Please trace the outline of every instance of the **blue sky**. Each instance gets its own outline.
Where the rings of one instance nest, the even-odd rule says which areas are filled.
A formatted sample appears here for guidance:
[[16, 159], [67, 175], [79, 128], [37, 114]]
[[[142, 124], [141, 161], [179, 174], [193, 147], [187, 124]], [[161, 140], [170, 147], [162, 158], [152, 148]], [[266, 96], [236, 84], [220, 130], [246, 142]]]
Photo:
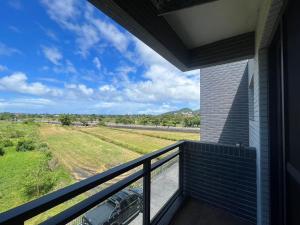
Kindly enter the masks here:
[[108, 114], [156, 114], [185, 107], [198, 109], [200, 104], [200, 71], [196, 70], [184, 73], [178, 70], [159, 55], [135, 37], [85, 0], [9, 0], [1, 2], [0, 15], [0, 112], [46, 113], [85, 113]]

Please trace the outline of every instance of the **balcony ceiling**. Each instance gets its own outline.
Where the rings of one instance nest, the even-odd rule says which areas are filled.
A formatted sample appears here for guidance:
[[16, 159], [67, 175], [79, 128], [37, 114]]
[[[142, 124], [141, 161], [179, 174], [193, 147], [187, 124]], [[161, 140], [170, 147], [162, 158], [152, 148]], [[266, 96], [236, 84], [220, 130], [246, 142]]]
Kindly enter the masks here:
[[258, 13], [260, 6], [265, 0], [91, 0], [89, 1], [128, 30], [180, 69], [184, 71], [223, 63], [252, 58], [254, 54], [254, 33], [257, 23]]
[[186, 46], [190, 49], [242, 34], [255, 31], [256, 23], [257, 23], [258, 11], [261, 0], [221, 0], [217, 1], [214, 1], [175, 11], [163, 15], [172, 28], [180, 38]]

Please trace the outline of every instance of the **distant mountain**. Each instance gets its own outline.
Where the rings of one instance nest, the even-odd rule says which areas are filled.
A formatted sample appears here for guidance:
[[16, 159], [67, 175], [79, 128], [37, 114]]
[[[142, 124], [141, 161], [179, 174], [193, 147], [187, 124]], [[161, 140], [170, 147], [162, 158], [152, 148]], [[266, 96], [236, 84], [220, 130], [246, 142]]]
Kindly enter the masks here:
[[184, 108], [174, 111], [167, 112], [162, 114], [163, 115], [170, 115], [170, 114], [174, 115], [178, 114], [189, 115], [199, 115], [200, 111], [200, 109], [196, 110], [193, 111], [192, 109], [188, 108]]

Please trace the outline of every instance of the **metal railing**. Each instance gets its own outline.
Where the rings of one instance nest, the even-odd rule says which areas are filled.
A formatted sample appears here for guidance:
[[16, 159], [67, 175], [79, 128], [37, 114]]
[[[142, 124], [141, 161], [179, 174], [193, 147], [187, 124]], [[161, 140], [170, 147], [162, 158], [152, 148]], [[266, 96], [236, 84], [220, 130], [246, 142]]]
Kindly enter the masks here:
[[[42, 224], [46, 225], [55, 224], [66, 224], [94, 207], [141, 178], [143, 178], [143, 225], [150, 225], [150, 214], [151, 172], [177, 156], [179, 156], [179, 173], [181, 170], [181, 151], [184, 141], [180, 141], [174, 144], [157, 151], [147, 154], [141, 157], [113, 168], [104, 172], [81, 181], [51, 193], [27, 203], [0, 214], [0, 224], [12, 224], [14, 225], [23, 224], [28, 220], [44, 212], [81, 194], [116, 177], [140, 166], [144, 167], [138, 171], [102, 190], [69, 208], [46, 220]], [[173, 197], [178, 196], [182, 189], [181, 184], [182, 183], [180, 173], [179, 175], [179, 188]], [[157, 221], [165, 211], [163, 208], [152, 221]], [[176, 151], [164, 157], [161, 156], [173, 150]], [[151, 164], [151, 160], [158, 158], [162, 158], [161, 159]], [[172, 204], [169, 201], [166, 206]], [[174, 150], [179, 147], [179, 150]]]

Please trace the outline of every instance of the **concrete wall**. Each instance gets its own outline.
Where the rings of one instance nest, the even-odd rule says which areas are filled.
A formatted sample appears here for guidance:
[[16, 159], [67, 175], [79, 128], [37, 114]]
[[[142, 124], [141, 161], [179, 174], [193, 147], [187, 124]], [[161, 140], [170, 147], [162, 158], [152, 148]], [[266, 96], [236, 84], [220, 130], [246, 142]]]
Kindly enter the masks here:
[[227, 144], [233, 144], [241, 143], [247, 147], [249, 144], [248, 103], [248, 82], [247, 61], [242, 61], [210, 67], [201, 69], [201, 102], [200, 100], [201, 108], [201, 140], [203, 141]]
[[255, 55], [254, 60], [250, 62], [251, 66], [249, 66], [249, 72], [252, 71], [249, 75], [254, 77], [254, 119], [249, 121], [249, 140], [250, 146], [256, 147], [257, 153], [257, 225], [270, 225], [270, 173], [269, 160], [270, 154], [268, 134], [268, 103], [268, 79], [269, 75], [268, 66], [268, 49], [278, 25], [280, 14], [284, 4], [284, 0], [264, 0], [260, 9], [259, 14], [258, 23], [256, 28]]

